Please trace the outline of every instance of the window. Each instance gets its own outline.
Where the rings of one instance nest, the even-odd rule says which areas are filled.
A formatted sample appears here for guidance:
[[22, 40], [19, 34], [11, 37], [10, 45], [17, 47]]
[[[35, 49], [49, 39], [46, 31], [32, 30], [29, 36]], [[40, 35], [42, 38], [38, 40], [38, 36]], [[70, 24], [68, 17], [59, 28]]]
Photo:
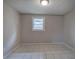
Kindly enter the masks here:
[[43, 31], [44, 29], [44, 17], [33, 17], [32, 30], [37, 31], [41, 31], [39, 30]]

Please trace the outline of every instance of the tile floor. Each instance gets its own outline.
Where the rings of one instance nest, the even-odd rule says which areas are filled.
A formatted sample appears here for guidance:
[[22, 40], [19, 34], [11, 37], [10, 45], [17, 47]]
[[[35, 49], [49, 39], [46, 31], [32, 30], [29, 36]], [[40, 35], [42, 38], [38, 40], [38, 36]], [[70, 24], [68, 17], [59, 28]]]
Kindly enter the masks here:
[[65, 46], [66, 45], [62, 45], [50, 44], [30, 44], [26, 45], [22, 45], [18, 47], [17, 48], [10, 56], [9, 55], [7, 59], [75, 59], [75, 56], [73, 51]]

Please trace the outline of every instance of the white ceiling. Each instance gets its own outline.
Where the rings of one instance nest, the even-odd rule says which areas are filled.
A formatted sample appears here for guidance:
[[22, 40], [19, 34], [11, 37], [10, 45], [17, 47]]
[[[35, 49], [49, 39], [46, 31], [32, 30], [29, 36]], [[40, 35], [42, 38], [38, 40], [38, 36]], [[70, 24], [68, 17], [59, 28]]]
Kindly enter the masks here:
[[48, 6], [44, 6], [40, 5], [40, 0], [4, 0], [4, 2], [8, 3], [10, 6], [14, 8], [21, 13], [35, 14], [46, 14], [51, 15], [49, 14], [56, 15], [63, 15], [68, 12], [75, 8], [75, 1], [73, 0], [49, 0], [49, 5]]

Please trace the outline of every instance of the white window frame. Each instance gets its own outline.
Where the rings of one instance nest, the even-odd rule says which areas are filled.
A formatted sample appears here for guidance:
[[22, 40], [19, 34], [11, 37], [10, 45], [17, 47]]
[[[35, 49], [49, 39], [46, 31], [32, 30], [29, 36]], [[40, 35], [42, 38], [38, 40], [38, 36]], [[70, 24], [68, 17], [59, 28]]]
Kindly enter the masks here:
[[[43, 16], [33, 16], [32, 19], [32, 31], [45, 31], [45, 17]], [[33, 29], [33, 22], [34, 18], [38, 18], [36, 19], [42, 18], [43, 20], [43, 30], [37, 29]]]

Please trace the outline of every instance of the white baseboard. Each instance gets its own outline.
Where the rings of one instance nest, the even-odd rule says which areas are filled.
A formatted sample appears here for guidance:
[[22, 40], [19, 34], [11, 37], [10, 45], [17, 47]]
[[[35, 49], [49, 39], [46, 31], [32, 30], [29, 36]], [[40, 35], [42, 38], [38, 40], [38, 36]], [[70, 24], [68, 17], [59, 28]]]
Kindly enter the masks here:
[[7, 53], [7, 54], [3, 56], [3, 59], [7, 59], [8, 56], [13, 52], [15, 52], [13, 51], [17, 49], [18, 46], [19, 48], [19, 45], [17, 46], [8, 52]]
[[46, 44], [44, 45], [49, 44], [47, 45], [54, 44], [52, 45], [57, 44], [59, 45], [60, 44], [65, 44], [63, 42], [60, 42], [56, 43], [22, 43], [22, 45], [31, 45], [42, 44], [40, 45], [44, 44], [42, 45]]
[[73, 51], [75, 51], [75, 49], [71, 47], [71, 46], [66, 43], [64, 43], [64, 45]]
[[74, 48], [73, 48], [67, 44], [63, 42], [58, 42], [54, 43], [22, 43], [22, 45], [45, 45], [43, 44], [48, 45], [65, 45], [65, 46], [73, 51], [75, 51]]

